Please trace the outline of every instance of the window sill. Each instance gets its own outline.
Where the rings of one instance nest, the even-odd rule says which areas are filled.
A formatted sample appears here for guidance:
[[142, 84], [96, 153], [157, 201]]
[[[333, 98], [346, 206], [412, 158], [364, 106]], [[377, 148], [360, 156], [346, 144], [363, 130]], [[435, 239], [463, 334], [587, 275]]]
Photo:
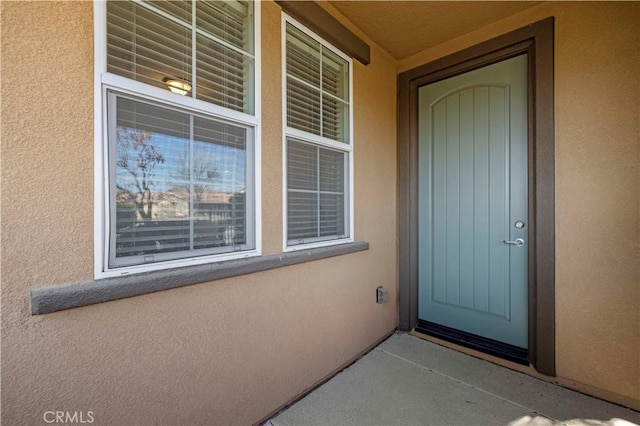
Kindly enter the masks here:
[[325, 247], [250, 258], [145, 273], [104, 279], [89, 282], [39, 288], [31, 290], [31, 311], [33, 315], [38, 315], [155, 292], [200, 283], [238, 276], [356, 252], [370, 249], [367, 241], [358, 241]]

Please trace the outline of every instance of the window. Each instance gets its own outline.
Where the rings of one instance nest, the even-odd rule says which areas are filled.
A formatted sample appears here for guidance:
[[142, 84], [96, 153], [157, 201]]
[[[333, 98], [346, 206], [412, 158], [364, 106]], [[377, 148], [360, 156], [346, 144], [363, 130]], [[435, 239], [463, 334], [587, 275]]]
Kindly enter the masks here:
[[352, 166], [353, 162], [351, 132], [351, 59], [286, 15], [283, 20], [286, 61], [284, 65], [285, 106], [286, 112], [284, 120], [285, 148], [285, 210], [286, 214], [285, 239], [285, 249], [294, 249], [352, 241]]
[[103, 131], [97, 132], [99, 170], [96, 185], [98, 212], [96, 276], [103, 277], [259, 254], [259, 183], [257, 170], [259, 154], [257, 67], [256, 41], [259, 1], [134, 1], [96, 1], [96, 84], [100, 94], [96, 107], [96, 123]]

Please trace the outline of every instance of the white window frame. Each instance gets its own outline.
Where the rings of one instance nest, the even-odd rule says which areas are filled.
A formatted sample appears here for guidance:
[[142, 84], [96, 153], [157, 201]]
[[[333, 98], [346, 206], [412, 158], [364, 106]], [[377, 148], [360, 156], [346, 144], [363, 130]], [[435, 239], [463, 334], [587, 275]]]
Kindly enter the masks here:
[[[94, 225], [94, 278], [98, 279], [173, 268], [258, 256], [262, 255], [261, 148], [261, 49], [260, 45], [261, 23], [261, 1], [254, 1], [254, 72], [252, 84], [254, 89], [254, 102], [253, 115], [226, 108], [200, 100], [184, 96], [107, 72], [107, 2], [103, 0], [93, 0], [94, 22]], [[121, 93], [140, 97], [149, 101], [175, 105], [190, 112], [224, 120], [253, 128], [253, 170], [247, 171], [248, 179], [253, 174], [253, 195], [254, 249], [229, 253], [206, 255], [139, 265], [109, 268], [110, 205], [109, 198], [110, 185], [109, 174], [108, 129], [106, 124], [107, 106], [107, 90], [114, 90]]]
[[[354, 241], [354, 164], [353, 93], [353, 59], [295, 19], [283, 12], [281, 22], [282, 64], [282, 115], [283, 137], [282, 147], [283, 179], [282, 183], [283, 193], [283, 252], [289, 252], [349, 243]], [[286, 54], [287, 24], [291, 24], [299, 30], [319, 43], [325, 48], [347, 61], [349, 69], [349, 78], [348, 137], [348, 142], [342, 142], [290, 127], [287, 124], [287, 83]], [[344, 170], [348, 177], [345, 184], [345, 195], [348, 199], [344, 207], [348, 209], [348, 218], [345, 224], [348, 229], [348, 237], [306, 243], [289, 246], [287, 237], [288, 225], [288, 198], [287, 179], [288, 175], [287, 162], [287, 141], [289, 137], [321, 147], [328, 148], [344, 152], [347, 157], [348, 170]]]

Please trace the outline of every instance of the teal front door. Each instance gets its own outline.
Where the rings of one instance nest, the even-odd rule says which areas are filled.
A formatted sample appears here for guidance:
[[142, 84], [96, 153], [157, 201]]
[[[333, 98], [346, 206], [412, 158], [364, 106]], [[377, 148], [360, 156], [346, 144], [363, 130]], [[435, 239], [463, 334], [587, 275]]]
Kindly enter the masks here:
[[419, 303], [418, 308], [419, 326], [430, 325], [451, 334], [524, 349], [528, 347], [527, 189], [527, 55], [523, 55], [424, 86], [419, 89], [419, 157], [418, 190]]

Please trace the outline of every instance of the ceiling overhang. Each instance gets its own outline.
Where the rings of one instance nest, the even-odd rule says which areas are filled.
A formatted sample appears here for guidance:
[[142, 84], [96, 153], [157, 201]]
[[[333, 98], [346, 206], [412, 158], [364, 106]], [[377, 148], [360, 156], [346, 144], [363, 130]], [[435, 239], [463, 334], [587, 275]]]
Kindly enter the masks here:
[[[359, 29], [395, 58], [399, 60], [430, 48], [488, 25], [541, 3], [537, 1], [367, 1], [331, 0], [328, 2]], [[286, 3], [307, 3], [292, 1]]]

